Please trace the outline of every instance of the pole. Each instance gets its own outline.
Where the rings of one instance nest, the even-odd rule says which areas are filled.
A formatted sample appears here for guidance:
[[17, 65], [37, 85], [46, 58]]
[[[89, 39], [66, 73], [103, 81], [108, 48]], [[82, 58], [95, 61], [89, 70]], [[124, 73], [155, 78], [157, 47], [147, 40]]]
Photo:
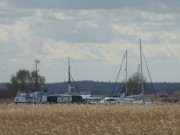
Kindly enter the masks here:
[[69, 94], [71, 94], [71, 79], [70, 66], [70, 56], [68, 59], [68, 86]]
[[143, 104], [145, 102], [144, 99], [144, 91], [143, 78], [143, 74], [142, 61], [142, 52], [141, 43], [141, 39], [139, 39], [140, 45], [140, 54], [141, 68], [141, 82], [142, 94]]
[[35, 91], [38, 91], [38, 71], [37, 64], [40, 63], [40, 60], [36, 59], [35, 61], [34, 59], [35, 64], [35, 68], [36, 78]]
[[140, 64], [138, 64], [138, 94], [140, 93], [140, 89], [139, 91], [140, 87], [139, 89], [140, 79]]
[[127, 93], [127, 49], [126, 51], [126, 95]]

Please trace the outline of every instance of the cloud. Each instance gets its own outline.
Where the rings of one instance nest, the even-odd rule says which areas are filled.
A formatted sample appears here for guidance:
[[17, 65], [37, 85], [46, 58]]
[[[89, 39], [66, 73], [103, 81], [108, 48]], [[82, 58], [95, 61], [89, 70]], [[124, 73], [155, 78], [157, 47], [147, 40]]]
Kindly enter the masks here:
[[52, 40], [45, 40], [44, 43], [43, 50], [46, 55], [46, 59], [49, 61], [57, 60], [59, 59], [63, 59], [68, 57], [72, 57], [74, 59], [99, 59], [99, 57], [91, 51], [88, 45], [80, 44], [70, 44], [66, 42], [55, 42]]
[[[79, 62], [80, 68], [84, 63], [81, 61], [87, 61], [87, 71], [94, 60], [93, 66], [105, 70], [109, 67], [112, 68], [119, 65], [126, 50], [128, 50], [128, 60], [131, 68], [139, 62], [139, 38], [142, 38], [142, 44], [146, 57], [152, 61], [154, 65], [158, 63], [165, 63], [169, 64], [173, 61], [178, 61], [180, 58], [179, 52], [180, 34], [179, 24], [180, 18], [179, 1], [176, 0], [172, 1], [165, 0], [155, 1], [145, 1], [141, 0], [137, 1], [113, 0], [114, 1], [104, 0], [97, 1], [79, 0], [75, 2], [72, 0], [55, 0], [51, 1], [47, 0], [28, 1], [20, 0], [9, 0], [5, 1], [0, 1], [0, 6], [1, 10], [0, 17], [0, 34], [1, 60], [8, 69], [10, 71], [14, 71], [12, 64], [17, 69], [21, 67], [28, 67], [27, 61], [32, 61], [35, 57], [46, 62], [52, 62], [64, 59], [70, 56], [71, 57]], [[48, 72], [46, 65], [43, 68]], [[174, 62], [178, 68], [178, 62]]]
[[177, 0], [170, 1], [168, 0], [158, 0], [160, 1], [152, 0], [151, 1], [147, 0], [130, 1], [124, 0], [115, 0], [111, 1], [107, 0], [90, 0], [92, 1], [86, 0], [75, 0], [77, 1], [71, 0], [55, 0], [51, 1], [47, 0], [26, 1], [22, 0], [15, 0], [17, 1], [11, 0], [5, 0], [8, 2], [12, 5], [17, 8], [33, 8], [38, 9], [36, 8], [43, 9], [60, 9], [64, 10], [81, 9], [111, 9], [130, 8], [141, 9], [150, 11], [155, 12], [159, 12], [163, 10], [168, 11], [172, 8], [170, 7], [174, 7], [174, 10], [177, 10], [178, 6], [180, 2]]
[[148, 20], [149, 21], [157, 21], [155, 22], [160, 21], [170, 21], [175, 19], [177, 17], [173, 14], [158, 14], [145, 12], [141, 12], [141, 17]]
[[118, 25], [119, 24], [114, 24], [113, 23], [112, 28], [114, 31], [119, 33], [119, 34], [128, 36], [135, 37], [137, 39], [141, 38], [145, 40], [149, 40], [151, 38], [152, 34], [149, 32], [143, 32], [139, 29], [137, 28], [139, 27], [135, 27], [128, 25], [128, 26], [126, 25], [124, 26], [120, 24]]
[[52, 12], [49, 12], [49, 15], [54, 18], [61, 21], [71, 21], [75, 20], [75, 17], [74, 17], [68, 13], [65, 13], [61, 11], [56, 11]]
[[166, 33], [161, 33], [163, 34], [159, 37], [167, 41], [172, 40], [177, 40], [178, 39], [178, 35], [176, 33], [168, 32], [164, 32]]
[[0, 42], [3, 43], [7, 43], [9, 40], [9, 35], [7, 31], [5, 29], [1, 28], [0, 29]]
[[9, 3], [8, 3], [4, 1], [0, 1], [0, 8], [3, 9], [7, 9], [5, 8], [10, 6]]
[[88, 28], [86, 27], [96, 29], [99, 27], [97, 23], [95, 22], [90, 21], [92, 22], [89, 21], [82, 21], [80, 22], [79, 22], [76, 24], [77, 28]]

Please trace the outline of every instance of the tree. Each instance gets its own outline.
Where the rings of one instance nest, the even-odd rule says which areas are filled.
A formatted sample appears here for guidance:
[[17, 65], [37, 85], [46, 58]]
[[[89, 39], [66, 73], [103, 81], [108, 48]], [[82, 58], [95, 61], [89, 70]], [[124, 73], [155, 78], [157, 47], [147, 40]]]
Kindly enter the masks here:
[[[38, 75], [38, 82], [37, 89], [41, 89], [42, 85], [44, 85], [45, 81], [46, 80], [44, 76], [42, 76]], [[36, 71], [32, 71], [31, 74], [31, 81], [32, 87], [33, 85], [35, 89], [36, 77]]]
[[[141, 82], [140, 77], [141, 79], [141, 74], [140, 74], [137, 72], [135, 73], [128, 79], [127, 84], [127, 94], [130, 95], [140, 94], [142, 90], [141, 87]], [[126, 83], [124, 80], [122, 84], [122, 90], [124, 94], [126, 90]], [[143, 77], [142, 81], [145, 89], [146, 86], [146, 79], [143, 75]]]
[[[21, 70], [20, 70], [15, 74], [17, 75], [12, 75], [10, 82], [10, 83], [7, 84], [8, 92], [9, 97], [14, 97], [16, 94], [18, 90], [23, 91], [30, 91], [35, 90], [36, 74], [36, 72], [34, 71], [30, 72], [30, 71], [23, 69]], [[38, 84], [37, 89], [41, 89], [41, 85], [45, 83], [45, 77], [43, 76], [38, 75]]]
[[7, 91], [4, 89], [0, 89], [0, 98], [7, 98]]

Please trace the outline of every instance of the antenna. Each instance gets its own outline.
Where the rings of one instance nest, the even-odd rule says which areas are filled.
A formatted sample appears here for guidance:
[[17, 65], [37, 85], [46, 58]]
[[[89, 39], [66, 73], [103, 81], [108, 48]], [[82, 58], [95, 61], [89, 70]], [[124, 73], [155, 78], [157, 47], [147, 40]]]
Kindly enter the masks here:
[[69, 83], [71, 82], [71, 78], [70, 67], [71, 69], [70, 64], [70, 57], [68, 57], [68, 79]]
[[36, 59], [34, 60], [35, 64], [35, 70], [36, 76], [35, 80], [36, 78], [35, 91], [38, 91], [38, 71], [37, 64], [40, 63], [40, 60]]
[[70, 57], [68, 57], [68, 86], [69, 94], [71, 94], [71, 76], [70, 67], [71, 69], [70, 64]]

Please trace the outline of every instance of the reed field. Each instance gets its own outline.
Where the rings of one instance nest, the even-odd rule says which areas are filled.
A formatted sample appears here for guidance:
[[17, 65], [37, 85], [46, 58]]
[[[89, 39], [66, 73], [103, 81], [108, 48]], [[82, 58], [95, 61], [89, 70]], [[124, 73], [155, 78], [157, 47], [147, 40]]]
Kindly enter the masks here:
[[0, 104], [5, 104], [3, 103], [8, 104], [9, 104], [14, 102], [14, 98], [3, 98], [5, 99], [0, 99]]
[[23, 104], [0, 104], [0, 135], [180, 135], [180, 105], [178, 104], [149, 105], [131, 105], [109, 104], [98, 104], [94, 105], [80, 104]]

